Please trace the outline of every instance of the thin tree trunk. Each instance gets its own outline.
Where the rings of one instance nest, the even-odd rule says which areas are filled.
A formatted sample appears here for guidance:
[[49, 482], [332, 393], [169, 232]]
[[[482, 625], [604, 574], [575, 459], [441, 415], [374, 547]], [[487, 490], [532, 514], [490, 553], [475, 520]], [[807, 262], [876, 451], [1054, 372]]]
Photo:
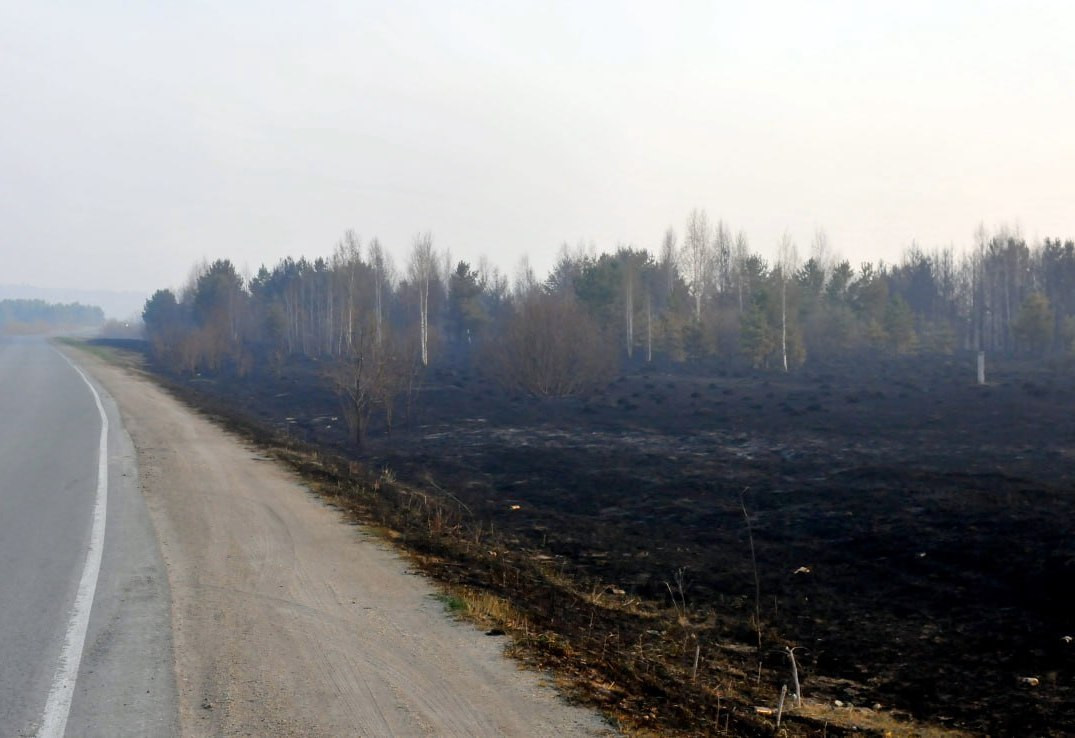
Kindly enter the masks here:
[[377, 280], [375, 290], [375, 310], [376, 338], [378, 347], [382, 344], [382, 279], [379, 269], [376, 276]]
[[786, 331], [786, 278], [782, 282], [782, 336], [781, 334], [783, 364], [784, 372], [788, 371]]
[[326, 313], [324, 330], [325, 342], [325, 351], [331, 356], [333, 353], [333, 335], [334, 299], [332, 285], [331, 276], [326, 276], [327, 292], [325, 301], [326, 309]]
[[428, 280], [420, 287], [420, 330], [421, 352], [421, 358], [423, 366], [428, 366]]
[[652, 362], [653, 358], [652, 349], [652, 295], [647, 294], [646, 308], [647, 310], [647, 362]]
[[791, 647], [787, 647], [786, 652], [789, 658], [790, 662], [794, 692], [793, 697], [796, 708], [801, 706], [801, 691], [796, 660], [794, 655], [794, 651]]

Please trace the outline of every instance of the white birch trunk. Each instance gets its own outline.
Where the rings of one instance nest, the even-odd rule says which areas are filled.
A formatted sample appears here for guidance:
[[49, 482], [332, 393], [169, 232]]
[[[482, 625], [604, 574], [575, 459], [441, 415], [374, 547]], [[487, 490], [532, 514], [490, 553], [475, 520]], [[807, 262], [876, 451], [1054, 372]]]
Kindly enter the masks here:
[[428, 366], [428, 281], [420, 287], [420, 330], [421, 352], [421, 359], [423, 366]]
[[326, 278], [327, 286], [326, 303], [326, 311], [324, 331], [325, 352], [330, 355], [333, 355], [334, 311], [334, 298], [331, 275]]
[[786, 278], [782, 277], [782, 333], [781, 337], [783, 366], [784, 371], [788, 372], [787, 347], [786, 312], [786, 290], [787, 283]]
[[781, 345], [784, 372], [788, 372], [787, 345], [787, 285], [797, 266], [797, 249], [788, 232], [784, 232], [779, 245], [778, 255], [781, 283]]
[[420, 350], [422, 365], [427, 367], [429, 362], [428, 347], [428, 339], [429, 325], [428, 321], [429, 295], [431, 283], [436, 277], [437, 269], [436, 255], [433, 249], [431, 233], [427, 232], [416, 236], [412, 253], [410, 269], [413, 282], [419, 293], [420, 331]]
[[382, 276], [378, 273], [375, 291], [375, 314], [376, 336], [377, 345], [381, 346], [383, 337], [382, 330]]
[[652, 353], [652, 296], [647, 293], [646, 309], [647, 313], [647, 362], [652, 362], [653, 358]]
[[689, 216], [681, 259], [686, 268], [688, 279], [688, 287], [695, 301], [695, 321], [700, 324], [703, 297], [710, 284], [714, 264], [712, 239], [712, 231], [705, 211], [694, 210]]

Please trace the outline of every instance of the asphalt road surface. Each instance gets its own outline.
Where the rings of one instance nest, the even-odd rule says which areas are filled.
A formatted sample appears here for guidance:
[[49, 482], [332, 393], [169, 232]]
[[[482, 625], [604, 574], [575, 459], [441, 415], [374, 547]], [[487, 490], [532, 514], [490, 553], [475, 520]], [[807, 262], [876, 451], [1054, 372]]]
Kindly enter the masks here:
[[169, 736], [178, 734], [177, 690], [174, 677], [168, 581], [138, 482], [135, 452], [111, 397], [87, 374], [82, 373], [43, 338], [0, 337], [0, 736]]

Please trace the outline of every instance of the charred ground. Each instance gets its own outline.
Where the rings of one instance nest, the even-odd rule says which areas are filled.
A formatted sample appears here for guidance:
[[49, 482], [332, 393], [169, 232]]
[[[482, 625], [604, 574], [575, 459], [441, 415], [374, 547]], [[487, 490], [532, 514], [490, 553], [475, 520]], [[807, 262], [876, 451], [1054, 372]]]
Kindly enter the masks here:
[[[788, 376], [725, 365], [636, 367], [586, 398], [540, 399], [501, 390], [475, 368], [430, 370], [406, 421], [387, 438], [374, 427], [360, 455], [315, 361], [289, 363], [273, 374], [178, 377], [157, 366], [174, 388], [213, 412], [361, 463], [371, 478], [393, 479], [447, 500], [450, 523], [424, 537], [403, 531], [444, 580], [505, 595], [531, 620], [522, 627], [549, 633], [536, 647], [540, 662], [567, 670], [592, 686], [586, 694], [637, 727], [698, 733], [767, 731], [750, 706], [770, 703], [788, 677], [783, 647], [797, 646], [804, 694], [819, 705], [840, 701], [951, 728], [1000, 735], [1063, 735], [1075, 732], [1075, 645], [1062, 639], [1075, 633], [1070, 604], [1075, 585], [1075, 501], [1071, 482], [1075, 459], [1075, 380], [1070, 372], [1011, 363], [991, 367], [989, 385], [975, 386], [970, 356], [861, 360], [809, 366]], [[818, 711], [792, 718], [793, 733], [879, 725], [864, 714]], [[763, 668], [757, 680], [754, 572], [743, 504], [750, 514], [760, 582]], [[445, 531], [461, 539], [454, 545], [432, 539]], [[698, 677], [690, 680], [696, 644], [700, 653]], [[384, 523], [405, 527], [382, 509]]]

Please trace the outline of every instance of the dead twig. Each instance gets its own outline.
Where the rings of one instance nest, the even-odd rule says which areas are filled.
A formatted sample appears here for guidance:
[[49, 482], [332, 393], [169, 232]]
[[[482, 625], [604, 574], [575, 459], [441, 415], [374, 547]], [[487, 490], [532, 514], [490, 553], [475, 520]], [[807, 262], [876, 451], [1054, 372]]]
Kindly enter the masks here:
[[754, 619], [757, 641], [757, 655], [759, 662], [759, 679], [762, 647], [762, 641], [760, 611], [760, 580], [751, 523], [745, 503], [745, 493], [750, 489], [746, 486], [740, 493], [740, 505], [747, 528], [755, 587], [755, 608]]

